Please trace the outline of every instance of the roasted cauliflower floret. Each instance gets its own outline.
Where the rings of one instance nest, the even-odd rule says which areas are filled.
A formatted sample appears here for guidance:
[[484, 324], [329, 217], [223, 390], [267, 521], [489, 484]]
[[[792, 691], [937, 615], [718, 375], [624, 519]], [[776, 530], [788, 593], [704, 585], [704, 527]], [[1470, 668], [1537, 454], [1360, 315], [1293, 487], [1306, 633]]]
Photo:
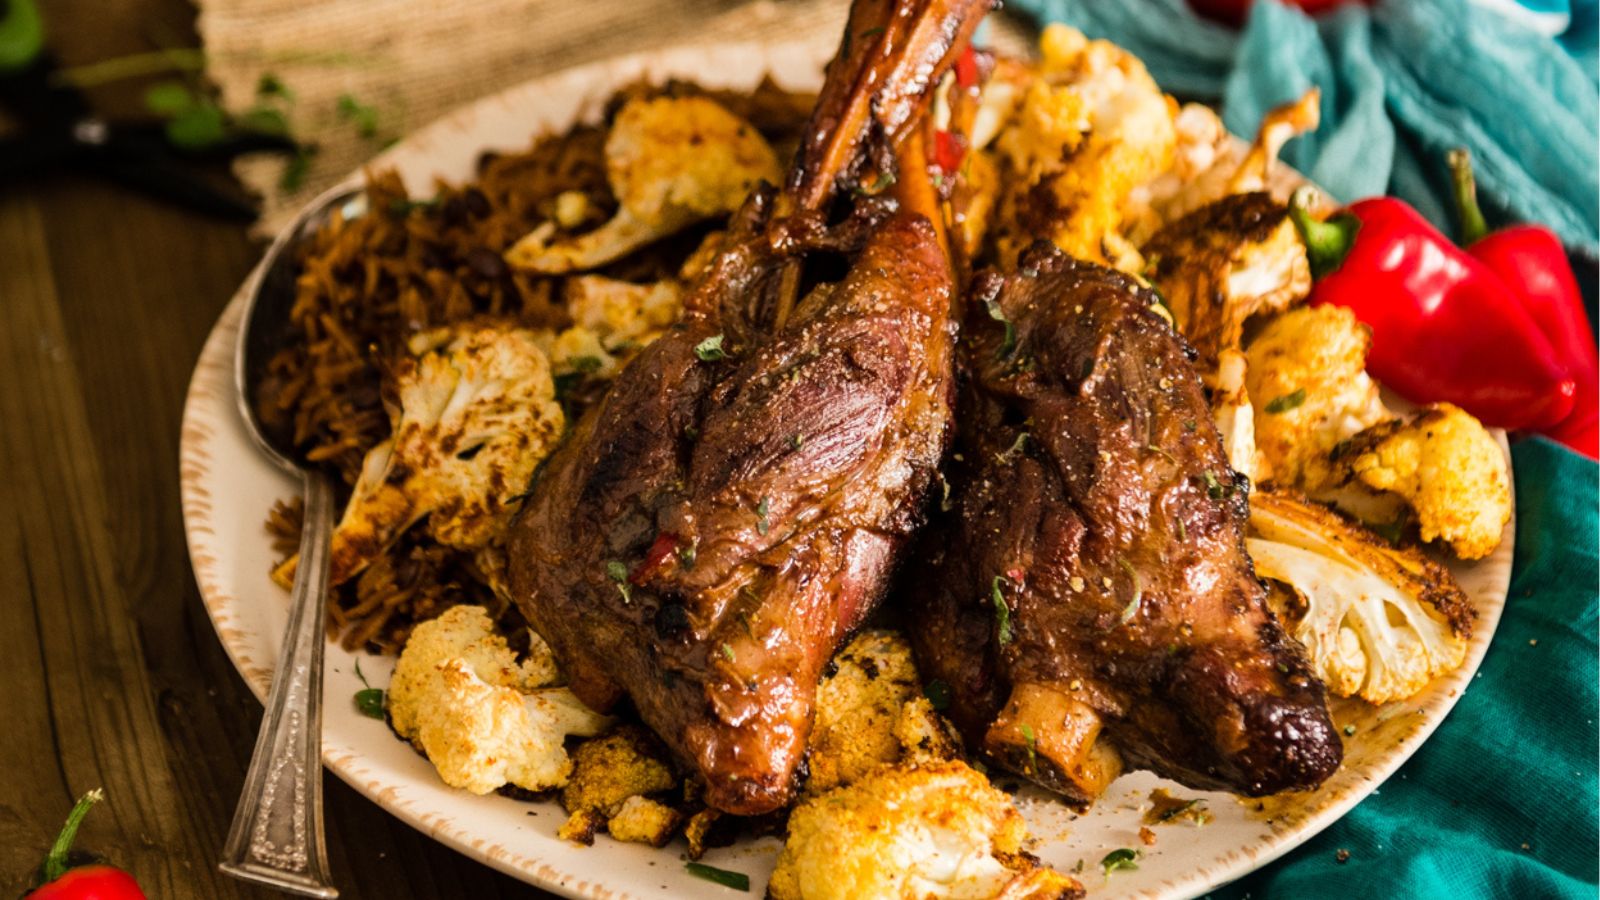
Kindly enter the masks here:
[[678, 811], [663, 803], [641, 796], [634, 795], [626, 799], [607, 823], [608, 831], [614, 839], [626, 842], [644, 843], [661, 848], [670, 840], [682, 817]]
[[1277, 611], [1289, 632], [1305, 647], [1320, 677], [1336, 696], [1359, 696], [1375, 705], [1403, 699], [1420, 692], [1433, 678], [1462, 664], [1475, 613], [1467, 597], [1446, 569], [1412, 548], [1399, 548], [1327, 508], [1287, 494], [1265, 491], [1251, 496], [1248, 549], [1260, 577], [1288, 588], [1271, 594], [1280, 601]]
[[1271, 109], [1262, 119], [1254, 142], [1247, 147], [1231, 136], [1213, 110], [1196, 104], [1185, 105], [1177, 117], [1178, 149], [1173, 168], [1133, 191], [1128, 235], [1140, 245], [1163, 227], [1231, 194], [1268, 191], [1282, 201], [1293, 187], [1292, 179], [1274, 170], [1281, 149], [1291, 138], [1318, 128], [1320, 117], [1320, 92], [1313, 87], [1298, 99]]
[[759, 180], [777, 183], [781, 172], [775, 153], [756, 129], [708, 96], [661, 96], [632, 98], [615, 114], [605, 146], [607, 177], [619, 205], [613, 218], [592, 231], [572, 237], [556, 238], [557, 223], [547, 221], [507, 250], [506, 259], [514, 266], [545, 273], [562, 273], [590, 269], [611, 262], [646, 244], [736, 209]]
[[[1404, 503], [1417, 523], [1423, 541], [1443, 540], [1461, 559], [1477, 559], [1489, 555], [1498, 546], [1512, 507], [1509, 475], [1504, 454], [1492, 434], [1474, 417], [1454, 405], [1442, 403], [1427, 407], [1409, 421], [1393, 420], [1368, 428], [1337, 447], [1332, 454], [1335, 484], [1322, 487], [1329, 492], [1352, 487], [1387, 494]], [[1346, 491], [1338, 491], [1345, 503], [1357, 502]]]
[[993, 144], [1002, 163], [1003, 181], [994, 232], [1000, 259], [1008, 264], [1033, 240], [1047, 238], [1073, 257], [1138, 269], [1138, 252], [1120, 234], [1130, 192], [1170, 167], [1176, 141], [1173, 122], [1177, 105], [1161, 91], [1138, 58], [1106, 41], [1088, 41], [1081, 33], [1061, 25], [1049, 25], [1041, 35], [1041, 58], [1034, 81], [1018, 92], [1017, 107]]
[[1265, 466], [1260, 461], [1254, 433], [1255, 410], [1246, 385], [1247, 362], [1243, 353], [1237, 350], [1224, 350], [1220, 355], [1211, 390], [1211, 403], [1213, 414], [1230, 466], [1237, 472], [1256, 482], [1260, 481]]
[[990, 785], [983, 775], [959, 761], [882, 766], [852, 785], [804, 800], [790, 815], [786, 843], [767, 889], [774, 900], [823, 900], [870, 897], [927, 900], [931, 898], [1082, 897], [1082, 887], [1066, 876], [1044, 877], [1033, 875], [1038, 864], [1023, 851], [1027, 828], [1008, 795]]
[[[631, 800], [676, 789], [679, 782], [664, 747], [649, 731], [638, 725], [624, 725], [601, 737], [583, 742], [573, 752], [573, 771], [562, 792], [561, 803], [571, 816], [560, 836], [585, 844], [591, 843], [596, 830], [608, 824]], [[640, 825], [635, 821], [623, 823], [624, 829]]]
[[[500, 323], [476, 322], [421, 333], [410, 339], [411, 354], [392, 369], [400, 407], [393, 414], [391, 437], [369, 450], [348, 504], [331, 538], [330, 581], [336, 585], [361, 572], [407, 529], [426, 517], [428, 531], [440, 544], [473, 551], [497, 541], [519, 505], [518, 498], [540, 461], [553, 449], [564, 428], [564, 415], [556, 401], [549, 363], [534, 332]], [[291, 557], [274, 577], [290, 583], [296, 559]]]
[[476, 606], [457, 606], [415, 628], [400, 655], [387, 694], [387, 710], [395, 731], [423, 751], [446, 784], [484, 795], [508, 784], [534, 792], [564, 785], [573, 766], [563, 746], [567, 735], [593, 735], [610, 721], [587, 708], [566, 688], [541, 688], [551, 669], [547, 660], [535, 658], [519, 664], [503, 637], [496, 635], [486, 610]]
[[904, 704], [920, 694], [920, 685], [908, 642], [897, 632], [877, 630], [860, 633], [836, 655], [818, 686], [815, 722], [808, 747], [809, 778], [805, 790], [813, 795], [853, 781], [879, 764], [898, 761], [902, 748], [894, 732]]
[[1239, 349], [1247, 320], [1258, 314], [1281, 311], [1305, 298], [1311, 287], [1311, 274], [1305, 248], [1284, 206], [1262, 192], [1229, 195], [1160, 230], [1142, 249], [1146, 262], [1146, 276], [1155, 284], [1176, 319], [1177, 326], [1198, 352], [1201, 371], [1214, 369], [1220, 352]]
[[1329, 476], [1328, 453], [1342, 441], [1372, 425], [1390, 418], [1377, 386], [1364, 369], [1371, 334], [1348, 309], [1333, 306], [1300, 307], [1271, 318], [1246, 349], [1246, 387], [1254, 408], [1254, 433], [1262, 467], [1261, 478], [1283, 486], [1312, 490]]
[[909, 643], [900, 632], [887, 630], [868, 630], [858, 635], [837, 654], [819, 684], [815, 722], [808, 746], [809, 778], [805, 786], [806, 795], [815, 795], [854, 782], [878, 766], [907, 759], [945, 759], [960, 755], [960, 742], [953, 729], [924, 697]]

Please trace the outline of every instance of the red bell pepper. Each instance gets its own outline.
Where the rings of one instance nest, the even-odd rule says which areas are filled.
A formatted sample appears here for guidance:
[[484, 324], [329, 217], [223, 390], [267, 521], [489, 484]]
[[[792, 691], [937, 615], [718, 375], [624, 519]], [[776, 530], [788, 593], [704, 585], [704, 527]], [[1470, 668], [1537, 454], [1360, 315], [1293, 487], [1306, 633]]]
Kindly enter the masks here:
[[146, 900], [146, 896], [131, 875], [110, 865], [94, 864], [68, 868], [68, 856], [80, 825], [93, 804], [103, 798], [103, 791], [96, 789], [88, 792], [76, 802], [49, 853], [41, 871], [41, 885], [26, 895], [29, 900]]
[[1583, 300], [1561, 241], [1552, 230], [1532, 223], [1512, 226], [1490, 233], [1478, 204], [1469, 152], [1459, 148], [1448, 153], [1462, 229], [1462, 242], [1467, 252], [1501, 277], [1525, 310], [1530, 314], [1576, 381], [1575, 405], [1570, 415], [1547, 430], [1547, 434], [1590, 458], [1600, 458], [1600, 355]]
[[1310, 301], [1346, 306], [1373, 330], [1368, 366], [1374, 377], [1414, 402], [1451, 402], [1490, 425], [1511, 429], [1544, 428], [1569, 415], [1574, 401], [1575, 383], [1530, 314], [1512, 299], [1511, 291], [1500, 278], [1441, 234], [1410, 206], [1394, 198], [1373, 198], [1356, 202], [1323, 222], [1310, 215], [1315, 190], [1306, 186], [1295, 193], [1290, 213], [1303, 238], [1316, 280]]

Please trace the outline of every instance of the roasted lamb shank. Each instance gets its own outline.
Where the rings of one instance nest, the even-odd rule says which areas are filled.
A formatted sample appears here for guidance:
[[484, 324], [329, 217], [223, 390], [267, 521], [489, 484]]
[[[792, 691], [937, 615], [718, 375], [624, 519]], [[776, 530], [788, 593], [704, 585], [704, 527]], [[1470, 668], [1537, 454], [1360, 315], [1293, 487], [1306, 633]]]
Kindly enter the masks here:
[[924, 677], [950, 685], [950, 713], [976, 750], [1081, 804], [1091, 802], [1125, 765], [1147, 768], [1196, 787], [1258, 795], [1317, 785], [1337, 768], [1342, 754], [1319, 683], [1302, 652], [1271, 615], [1244, 545], [1248, 482], [1229, 469], [1186, 344], [1154, 310], [1155, 296], [1118, 271], [1070, 259], [1042, 242], [1024, 255], [1014, 275], [980, 274], [969, 295], [967, 367], [951, 514], [923, 540], [929, 563], [908, 593], [910, 626]]
[[[816, 683], [822, 666], [881, 598], [897, 554], [915, 529], [951, 427], [953, 303], [951, 264], [933, 219], [939, 214], [920, 161], [923, 97], [967, 42], [989, 0], [857, 3], [784, 193], [758, 188], [730, 226], [722, 251], [687, 300], [685, 321], [640, 353], [540, 472], [508, 544], [511, 588], [522, 610], [555, 651], [580, 698], [601, 710], [628, 696], [646, 721], [705, 782], [707, 803], [728, 812], [757, 815], [786, 803], [810, 732]], [[865, 200], [842, 224], [824, 218], [840, 184], [882, 183], [899, 155], [898, 200]], [[797, 296], [805, 261], [818, 254], [849, 262], [844, 278]]]

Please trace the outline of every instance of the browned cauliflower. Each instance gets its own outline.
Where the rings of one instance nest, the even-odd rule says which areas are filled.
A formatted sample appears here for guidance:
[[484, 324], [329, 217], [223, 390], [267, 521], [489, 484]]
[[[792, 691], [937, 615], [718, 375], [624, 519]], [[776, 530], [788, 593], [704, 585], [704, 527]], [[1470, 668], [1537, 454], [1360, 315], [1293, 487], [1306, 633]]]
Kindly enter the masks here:
[[1091, 41], [1075, 30], [1054, 23], [1045, 29], [1040, 40], [1041, 60], [1027, 85], [1002, 84], [1016, 104], [1001, 125], [993, 148], [1002, 163], [1003, 181], [993, 231], [999, 256], [1009, 263], [1033, 240], [1046, 236], [1071, 256], [1138, 270], [1138, 253], [1120, 232], [1131, 191], [1170, 167], [1174, 151], [1176, 104], [1162, 92], [1137, 58], [1107, 41]]
[[1312, 285], [1306, 250], [1285, 207], [1263, 192], [1232, 194], [1206, 206], [1162, 229], [1141, 249], [1146, 259], [1146, 274], [1160, 292], [1176, 320], [1178, 327], [1198, 352], [1201, 371], [1214, 369], [1220, 352], [1239, 349], [1247, 320], [1259, 314], [1280, 311], [1305, 298]]
[[992, 786], [982, 774], [957, 760], [880, 766], [854, 784], [803, 800], [790, 815], [786, 842], [767, 889], [772, 900], [850, 900], [863, 897], [912, 900], [1015, 898], [1055, 898], [1083, 896], [1082, 886], [1068, 876], [1044, 870], [1025, 851], [1026, 825], [1007, 794]]
[[[1406, 506], [1418, 525], [1423, 542], [1443, 541], [1462, 559], [1481, 559], [1496, 550], [1511, 514], [1512, 503], [1509, 474], [1503, 450], [1490, 432], [1474, 417], [1454, 405], [1442, 403], [1427, 407], [1409, 420], [1391, 420], [1367, 429], [1339, 445], [1331, 455], [1335, 473], [1319, 490], [1345, 505], [1370, 509], [1390, 498]], [[1367, 519], [1393, 521], [1391, 516], [1366, 512]], [[1371, 498], [1352, 497], [1352, 491], [1379, 494]]]
[[632, 98], [615, 114], [605, 146], [607, 177], [619, 205], [615, 217], [591, 231], [568, 238], [557, 238], [557, 222], [547, 222], [521, 239], [505, 253], [507, 261], [518, 267], [544, 273], [562, 273], [591, 269], [620, 258], [638, 247], [735, 210], [758, 181], [777, 183], [781, 172], [777, 157], [760, 133], [750, 124], [707, 96], [661, 96]]
[[1335, 696], [1358, 696], [1376, 705], [1402, 699], [1421, 691], [1433, 678], [1462, 664], [1475, 613], [1470, 602], [1446, 569], [1414, 549], [1397, 547], [1326, 507], [1286, 494], [1263, 490], [1251, 496], [1248, 549], [1260, 577], [1288, 588], [1288, 593], [1274, 591], [1286, 629], [1305, 647], [1320, 677]]
[[[561, 802], [571, 817], [561, 830], [562, 838], [590, 845], [597, 830], [607, 826], [618, 840], [636, 839], [648, 831], [648, 843], [666, 843], [681, 817], [673, 810], [669, 816], [660, 810], [668, 808], [649, 797], [675, 789], [680, 784], [663, 746], [647, 729], [637, 725], [623, 725], [603, 736], [582, 743], [573, 751], [573, 771], [562, 792]], [[630, 810], [619, 826], [616, 819], [626, 807]], [[632, 801], [651, 800], [647, 806]], [[665, 828], [649, 829], [651, 824]]]
[[483, 795], [509, 784], [535, 793], [564, 785], [573, 767], [563, 745], [568, 735], [594, 735], [611, 720], [586, 708], [568, 689], [543, 687], [552, 669], [549, 659], [535, 657], [519, 663], [483, 607], [462, 605], [414, 628], [400, 656], [387, 692], [387, 710], [395, 731], [423, 751], [447, 784]]
[[[391, 437], [369, 450], [351, 497], [331, 538], [330, 583], [338, 584], [361, 572], [407, 529], [424, 518], [430, 534], [440, 543], [463, 550], [477, 550], [498, 541], [519, 504], [518, 498], [540, 461], [552, 451], [565, 426], [548, 361], [535, 332], [502, 323], [479, 321], [423, 332], [410, 339], [411, 354], [393, 368], [399, 403], [393, 415]], [[297, 558], [290, 557], [273, 576], [282, 583], [291, 583]]]
[[1254, 408], [1254, 436], [1261, 466], [1260, 479], [1308, 490], [1321, 483], [1328, 476], [1328, 455], [1337, 444], [1366, 428], [1391, 417], [1380, 396], [1378, 386], [1364, 371], [1371, 333], [1348, 309], [1332, 306], [1301, 307], [1271, 318], [1246, 348], [1246, 387]]

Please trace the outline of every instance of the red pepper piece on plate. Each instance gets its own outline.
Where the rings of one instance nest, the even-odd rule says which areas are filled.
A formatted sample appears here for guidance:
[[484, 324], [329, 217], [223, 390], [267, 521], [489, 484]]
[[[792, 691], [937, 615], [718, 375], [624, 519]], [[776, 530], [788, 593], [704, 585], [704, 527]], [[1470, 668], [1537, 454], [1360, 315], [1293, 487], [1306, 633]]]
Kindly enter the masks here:
[[88, 810], [104, 796], [100, 789], [95, 789], [82, 796], [73, 807], [41, 870], [43, 884], [26, 895], [29, 900], [146, 900], [146, 896], [131, 875], [110, 865], [97, 864], [69, 867], [68, 856], [77, 832]]
[[1386, 196], [1359, 201], [1321, 222], [1311, 217], [1314, 189], [1303, 187], [1294, 196], [1290, 212], [1304, 240], [1315, 279], [1310, 302], [1346, 306], [1373, 330], [1368, 369], [1380, 381], [1416, 403], [1449, 402], [1463, 408], [1487, 424], [1512, 430], [1549, 427], [1567, 417], [1574, 404], [1575, 382], [1530, 314], [1517, 302], [1501, 278], [1453, 244], [1409, 205]]
[[1478, 204], [1470, 157], [1467, 151], [1461, 148], [1448, 153], [1462, 229], [1462, 242], [1468, 253], [1500, 276], [1541, 330], [1576, 382], [1575, 405], [1570, 415], [1545, 433], [1591, 458], [1600, 458], [1600, 355], [1583, 300], [1561, 241], [1551, 229], [1535, 224], [1514, 225], [1490, 233]]

